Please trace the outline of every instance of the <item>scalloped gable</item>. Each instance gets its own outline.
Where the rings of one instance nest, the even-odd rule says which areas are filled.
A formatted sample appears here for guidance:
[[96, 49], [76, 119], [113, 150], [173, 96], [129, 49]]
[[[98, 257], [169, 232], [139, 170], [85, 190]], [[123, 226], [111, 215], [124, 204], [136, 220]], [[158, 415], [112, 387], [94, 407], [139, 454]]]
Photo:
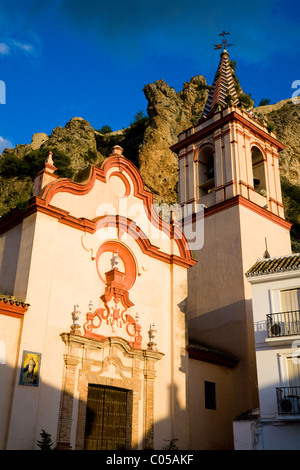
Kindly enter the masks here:
[[[122, 147], [116, 146], [101, 167], [92, 165], [89, 177], [84, 183], [76, 183], [66, 178], [58, 178], [48, 184], [39, 192], [39, 196], [33, 196], [25, 213], [13, 214], [0, 224], [0, 232], [5, 231], [18, 223], [27, 216], [36, 212], [40, 212], [58, 219], [60, 223], [65, 224], [89, 234], [93, 234], [103, 227], [116, 227], [119, 234], [126, 232], [134, 238], [142, 251], [147, 254], [170, 264], [174, 263], [186, 267], [192, 266], [195, 262], [192, 258], [188, 243], [183, 233], [173, 222], [167, 223], [158, 216], [153, 206], [153, 194], [144, 188], [144, 183], [138, 169], [122, 155]], [[134, 216], [137, 210], [141, 213], [135, 221]]]

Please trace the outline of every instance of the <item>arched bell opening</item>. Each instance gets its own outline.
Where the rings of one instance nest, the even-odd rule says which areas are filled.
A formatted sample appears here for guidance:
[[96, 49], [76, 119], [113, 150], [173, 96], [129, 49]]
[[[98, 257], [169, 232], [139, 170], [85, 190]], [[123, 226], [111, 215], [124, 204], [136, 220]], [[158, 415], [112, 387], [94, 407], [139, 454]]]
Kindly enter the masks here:
[[252, 158], [252, 164], [253, 184], [254, 190], [258, 193], [264, 196], [266, 195], [266, 187], [265, 164], [265, 159], [263, 153], [258, 147], [254, 146], [251, 148]]
[[208, 145], [199, 150], [198, 157], [196, 161], [197, 162], [198, 190], [198, 197], [200, 198], [209, 193], [210, 193], [215, 186], [215, 167], [214, 150], [212, 146]]

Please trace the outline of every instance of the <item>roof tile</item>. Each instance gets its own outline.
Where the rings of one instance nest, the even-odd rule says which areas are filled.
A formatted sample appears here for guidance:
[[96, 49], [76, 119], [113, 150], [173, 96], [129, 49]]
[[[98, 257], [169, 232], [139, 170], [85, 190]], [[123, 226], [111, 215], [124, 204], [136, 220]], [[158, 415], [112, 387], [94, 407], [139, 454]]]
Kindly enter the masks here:
[[297, 254], [288, 255], [274, 258], [270, 258], [259, 260], [246, 272], [246, 276], [248, 277], [256, 275], [271, 273], [300, 269], [300, 253], [295, 253]]

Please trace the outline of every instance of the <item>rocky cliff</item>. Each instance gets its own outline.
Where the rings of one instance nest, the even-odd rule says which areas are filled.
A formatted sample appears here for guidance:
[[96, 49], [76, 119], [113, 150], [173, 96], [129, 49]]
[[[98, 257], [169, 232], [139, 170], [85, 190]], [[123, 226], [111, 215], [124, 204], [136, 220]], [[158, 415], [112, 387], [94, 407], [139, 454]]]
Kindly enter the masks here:
[[[14, 207], [23, 207], [27, 200], [31, 196], [34, 177], [49, 151], [52, 150], [54, 162], [58, 169], [58, 174], [70, 177], [77, 181], [84, 180], [87, 167], [91, 164], [100, 164], [109, 154], [112, 147], [117, 144], [123, 147], [125, 156], [131, 160], [139, 169], [145, 182], [146, 187], [152, 191], [156, 202], [175, 203], [178, 196], [178, 163], [176, 155], [169, 150], [170, 146], [176, 142], [179, 133], [197, 122], [203, 110], [208, 94], [209, 89], [203, 76], [196, 76], [183, 85], [182, 91], [178, 92], [161, 80], [146, 85], [143, 90], [148, 102], [147, 116], [140, 117], [127, 128], [120, 131], [104, 134], [94, 128], [83, 118], [72, 118], [63, 128], [59, 126], [53, 130], [50, 136], [44, 133], [33, 135], [31, 144], [17, 146], [13, 149], [4, 150], [0, 158], [0, 215], [4, 214]], [[289, 99], [276, 104], [255, 108], [255, 115], [277, 133], [278, 139], [286, 145], [285, 151], [281, 152], [280, 159], [283, 194], [286, 208], [286, 218], [293, 223], [292, 235], [294, 251], [300, 251], [300, 218], [299, 214], [300, 190], [299, 186], [300, 174], [300, 105], [294, 103]]]
[[288, 99], [283, 100], [276, 104], [259, 107], [255, 109], [255, 115], [265, 123], [276, 133], [277, 139], [285, 145], [285, 149], [279, 153], [279, 162], [281, 173], [281, 181], [283, 201], [285, 208], [285, 215], [286, 219], [293, 223], [291, 234], [293, 251], [300, 252], [300, 103]]

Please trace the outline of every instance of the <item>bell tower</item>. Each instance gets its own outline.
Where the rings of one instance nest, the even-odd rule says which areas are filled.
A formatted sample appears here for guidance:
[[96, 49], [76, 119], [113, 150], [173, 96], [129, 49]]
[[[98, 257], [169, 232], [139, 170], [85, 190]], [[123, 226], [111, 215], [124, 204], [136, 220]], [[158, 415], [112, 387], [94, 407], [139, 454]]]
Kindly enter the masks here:
[[235, 396], [231, 398], [232, 418], [257, 406], [256, 374], [252, 311], [251, 290], [245, 278], [246, 271], [258, 258], [278, 256], [291, 253], [290, 224], [285, 220], [281, 193], [278, 154], [284, 147], [269, 130], [255, 118], [235, 74], [233, 63], [229, 59], [228, 46], [223, 32], [223, 43], [215, 48], [222, 49], [218, 68], [202, 116], [197, 124], [181, 133], [176, 144], [170, 148], [179, 156], [179, 201], [182, 206], [190, 206], [192, 215], [184, 223], [196, 226], [195, 219], [200, 206], [204, 209], [204, 241], [193, 254], [197, 262], [188, 272], [188, 298], [187, 302], [189, 333], [189, 340], [233, 355], [240, 360], [234, 371]]
[[252, 116], [252, 112], [245, 107], [242, 100], [245, 95], [241, 89], [230, 60], [227, 50], [223, 48], [219, 65], [204, 110], [202, 117], [196, 126], [188, 129], [179, 135], [178, 142], [171, 149], [178, 154], [180, 169], [179, 176], [180, 198], [180, 204], [196, 203], [211, 207], [226, 200], [239, 196], [277, 216], [284, 217], [281, 192], [278, 159], [278, 152], [284, 148], [273, 133], [271, 133]]

